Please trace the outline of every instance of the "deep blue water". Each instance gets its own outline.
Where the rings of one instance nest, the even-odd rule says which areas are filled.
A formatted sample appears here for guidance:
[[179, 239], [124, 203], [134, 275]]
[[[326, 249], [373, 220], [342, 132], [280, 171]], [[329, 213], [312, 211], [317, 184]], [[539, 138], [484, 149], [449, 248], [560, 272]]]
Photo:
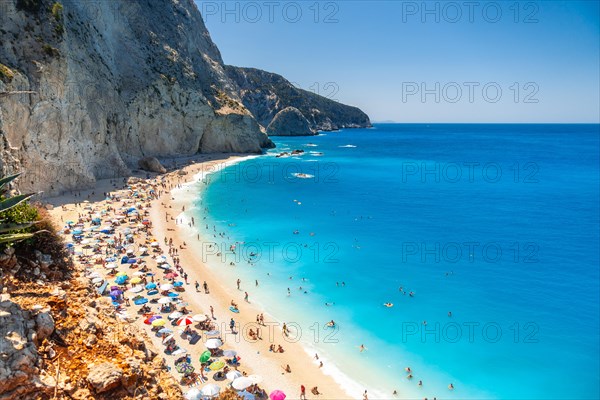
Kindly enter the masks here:
[[[202, 202], [196, 201], [197, 210], [209, 206], [210, 231], [226, 232], [224, 247], [238, 240], [238, 254], [259, 253], [254, 267], [243, 261], [218, 267], [227, 277], [241, 277], [252, 297], [281, 321], [298, 322], [302, 341], [335, 365], [357, 385], [391, 397], [392, 390], [417, 398], [579, 399], [599, 398], [599, 125], [462, 125], [380, 124], [371, 129], [345, 130], [315, 137], [277, 138], [278, 148], [261, 157], [231, 167], [213, 175]], [[274, 158], [277, 152], [302, 148], [306, 153], [300, 157]], [[337, 332], [322, 326], [333, 318], [340, 326]], [[315, 176], [309, 180], [292, 176], [295, 171]], [[413, 380], [406, 379], [406, 366], [413, 368]], [[368, 349], [361, 353], [357, 347], [363, 343]], [[390, 309], [383, 306], [386, 301], [395, 304]], [[248, 282], [261, 281], [258, 289]]]

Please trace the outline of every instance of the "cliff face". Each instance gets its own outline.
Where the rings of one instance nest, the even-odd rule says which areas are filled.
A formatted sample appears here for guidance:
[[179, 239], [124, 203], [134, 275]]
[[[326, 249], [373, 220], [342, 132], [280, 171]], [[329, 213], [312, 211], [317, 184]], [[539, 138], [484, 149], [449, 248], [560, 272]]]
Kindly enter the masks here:
[[295, 107], [308, 120], [311, 131], [323, 130], [327, 131], [348, 128], [370, 127], [371, 123], [368, 116], [358, 108], [342, 104], [318, 95], [314, 93], [297, 88], [280, 75], [256, 69], [231, 66], [225, 66], [226, 74], [239, 86], [241, 101], [263, 127], [268, 127], [278, 113], [289, 107]]
[[[257, 153], [272, 144], [257, 119], [257, 113], [245, 107], [238, 82], [228, 75], [219, 51], [212, 41], [193, 0], [85, 0], [5, 0], [0, 2], [0, 172], [26, 171], [19, 184], [22, 190], [44, 190], [48, 194], [89, 186], [97, 179], [124, 175], [141, 158], [147, 156], [161, 157], [193, 154], [199, 152], [230, 152]], [[318, 96], [312, 94], [303, 103], [315, 102], [314, 109], [320, 108]], [[265, 106], [276, 114], [275, 108], [270, 103]]]

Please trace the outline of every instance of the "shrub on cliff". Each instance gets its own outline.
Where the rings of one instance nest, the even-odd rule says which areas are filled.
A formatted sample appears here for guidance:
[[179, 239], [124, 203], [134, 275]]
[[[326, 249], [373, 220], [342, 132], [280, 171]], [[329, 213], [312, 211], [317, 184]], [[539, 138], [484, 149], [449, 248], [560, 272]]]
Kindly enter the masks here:
[[6, 186], [21, 174], [16, 174], [0, 179], [0, 245], [10, 244], [25, 239], [31, 238], [33, 234], [30, 230], [33, 226], [38, 216], [37, 210], [29, 205], [27, 202], [35, 193], [12, 196], [7, 195], [8, 190]]

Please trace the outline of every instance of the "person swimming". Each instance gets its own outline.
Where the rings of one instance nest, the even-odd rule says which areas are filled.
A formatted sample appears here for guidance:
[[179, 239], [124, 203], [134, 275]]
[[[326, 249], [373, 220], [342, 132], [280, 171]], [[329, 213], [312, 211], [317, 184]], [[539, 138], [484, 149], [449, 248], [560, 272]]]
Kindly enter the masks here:
[[382, 304], [386, 307], [391, 308], [389, 307], [393, 307], [393, 303], [389, 303], [390, 302]]

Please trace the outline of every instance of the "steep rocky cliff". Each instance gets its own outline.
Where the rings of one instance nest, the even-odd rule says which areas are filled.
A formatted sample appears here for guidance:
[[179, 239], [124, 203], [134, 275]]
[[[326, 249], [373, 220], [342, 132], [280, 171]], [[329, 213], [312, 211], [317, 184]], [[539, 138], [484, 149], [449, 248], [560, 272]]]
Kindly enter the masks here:
[[[273, 146], [265, 132], [268, 122], [282, 108], [283, 100], [262, 105], [245, 101], [247, 90], [239, 87], [236, 74], [232, 79], [231, 68], [225, 67], [219, 51], [212, 41], [193, 0], [0, 0], [0, 172], [6, 174], [20, 169], [26, 173], [19, 183], [22, 190], [44, 190], [48, 194], [89, 186], [97, 179], [126, 175], [140, 158], [150, 156], [161, 157], [192, 154], [198, 152], [233, 152], [258, 153], [264, 148]], [[366, 116], [354, 119], [339, 114], [341, 123], [331, 114], [329, 102], [307, 92], [299, 110], [317, 127], [358, 126], [368, 120]]]
[[262, 126], [268, 127], [278, 113], [289, 107], [293, 107], [300, 111], [308, 121], [312, 131], [323, 130], [327, 131], [347, 128], [370, 127], [370, 121], [368, 116], [358, 108], [342, 104], [314, 93], [297, 88], [282, 76], [257, 69], [226, 66], [225, 69], [227, 74], [239, 87], [242, 102]]

